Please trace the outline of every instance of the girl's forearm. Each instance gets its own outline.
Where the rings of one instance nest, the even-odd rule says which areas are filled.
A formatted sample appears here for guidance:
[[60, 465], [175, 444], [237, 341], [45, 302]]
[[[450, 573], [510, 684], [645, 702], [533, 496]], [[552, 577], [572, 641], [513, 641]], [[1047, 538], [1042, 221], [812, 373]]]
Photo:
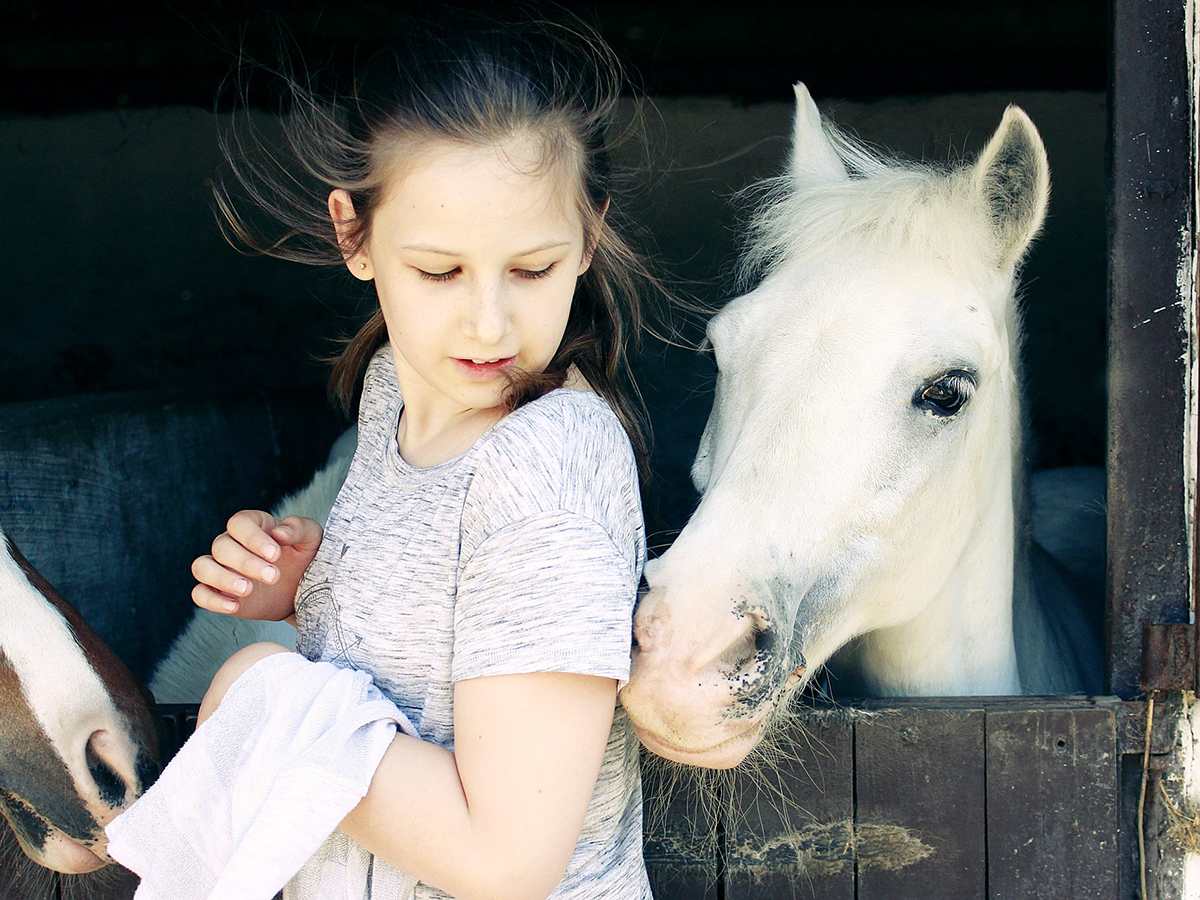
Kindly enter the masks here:
[[461, 900], [546, 897], [558, 882], [567, 860], [555, 872], [531, 872], [518, 862], [522, 855], [513, 844], [518, 835], [493, 835], [473, 822], [457, 769], [454, 754], [442, 747], [400, 734], [393, 741], [374, 776], [368, 796], [341, 822], [340, 829], [376, 856]]
[[456, 687], [456, 752], [404, 735], [397, 735], [383, 757], [366, 796], [339, 826], [348, 836], [390, 864], [462, 900], [542, 900], [551, 893], [564, 874], [578, 838], [603, 757], [615, 699], [614, 681], [561, 674], [479, 679]]
[[[401, 869], [458, 896], [475, 879], [458, 865], [452, 868], [464, 881], [453, 885], [443, 882], [448, 872], [436, 862], [460, 858], [468, 867], [480, 862], [479, 848], [463, 846], [473, 842], [469, 812], [458, 775], [453, 753], [445, 748], [398, 733], [384, 756], [372, 780], [369, 793], [342, 821], [340, 829], [371, 852]], [[430, 810], [430, 794], [438, 797], [438, 809]]]

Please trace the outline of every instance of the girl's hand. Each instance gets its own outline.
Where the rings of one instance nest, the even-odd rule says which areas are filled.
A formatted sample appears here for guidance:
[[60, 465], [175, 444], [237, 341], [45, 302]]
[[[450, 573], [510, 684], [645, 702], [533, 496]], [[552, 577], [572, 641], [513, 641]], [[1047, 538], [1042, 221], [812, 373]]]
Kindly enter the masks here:
[[257, 510], [242, 510], [229, 519], [226, 531], [214, 540], [211, 555], [197, 557], [190, 570], [199, 583], [193, 588], [192, 597], [196, 605], [208, 610], [249, 619], [274, 620], [290, 619], [295, 614], [295, 596], [301, 577], [316, 553], [323, 535], [322, 526], [313, 519], [293, 516], [278, 520], [268, 513]]

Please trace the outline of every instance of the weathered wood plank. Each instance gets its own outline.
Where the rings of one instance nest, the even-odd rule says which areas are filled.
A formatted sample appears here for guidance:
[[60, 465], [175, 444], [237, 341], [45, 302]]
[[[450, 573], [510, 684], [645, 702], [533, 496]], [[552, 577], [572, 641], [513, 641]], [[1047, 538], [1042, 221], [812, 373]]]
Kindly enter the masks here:
[[906, 709], [863, 716], [857, 720], [855, 732], [857, 869], [859, 900], [928, 900], [931, 886], [937, 885], [937, 896], [962, 900], [986, 900], [986, 851], [985, 714], [983, 710]]
[[61, 876], [62, 885], [61, 894], [63, 900], [131, 900], [139, 882], [138, 876], [120, 866], [110, 866], [85, 876]]
[[1117, 895], [1118, 759], [1115, 738], [1115, 719], [1111, 709], [1061, 709], [989, 713], [987, 720], [987, 793], [990, 896], [996, 900], [1018, 900], [1051, 897], [1106, 900]]
[[725, 800], [721, 790], [722, 774], [676, 765], [643, 752], [642, 771], [644, 806], [644, 856], [654, 896], [659, 900], [717, 900], [719, 873], [719, 832]]
[[1190, 299], [1180, 297], [1181, 277], [1186, 277], [1195, 244], [1192, 214], [1194, 195], [1188, 18], [1191, 6], [1171, 0], [1115, 0], [1111, 5], [1111, 76], [1109, 146], [1109, 266], [1107, 526], [1109, 603], [1108, 622], [1109, 685], [1111, 692], [1129, 700], [1140, 694], [1142, 623], [1185, 623], [1189, 621], [1188, 497], [1185, 488], [1186, 453], [1196, 451], [1186, 440], [1187, 375], [1190, 357]]
[[777, 732], [770, 748], [738, 769], [733, 776], [726, 836], [725, 900], [854, 900], [853, 818], [853, 722], [846, 710], [804, 711], [802, 723]]

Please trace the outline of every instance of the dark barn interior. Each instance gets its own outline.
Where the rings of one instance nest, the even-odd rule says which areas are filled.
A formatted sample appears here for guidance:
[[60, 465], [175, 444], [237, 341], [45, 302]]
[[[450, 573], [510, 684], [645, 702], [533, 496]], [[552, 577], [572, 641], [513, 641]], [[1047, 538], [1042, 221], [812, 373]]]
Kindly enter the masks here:
[[[365, 299], [344, 274], [237, 256], [216, 233], [205, 184], [217, 162], [216, 135], [228, 103], [213, 105], [238, 49], [269, 62], [279, 24], [316, 57], [335, 65], [370, 52], [423, 4], [202, 2], [124, 3], [99, 13], [88, 3], [17, 3], [0, 38], [0, 66], [9, 89], [0, 94], [0, 179], [11, 214], [0, 227], [19, 257], [0, 294], [9, 348], [0, 364], [0, 402], [155, 388], [213, 392], [304, 387], [317, 394], [332, 339], [351, 331]], [[717, 305], [734, 290], [729, 279], [741, 229], [734, 192], [783, 166], [793, 81], [803, 80], [834, 119], [874, 143], [916, 158], [939, 160], [971, 156], [990, 134], [1007, 102], [1023, 103], [1042, 131], [1049, 151], [1054, 189], [1049, 222], [1026, 268], [1027, 376], [1039, 467], [1104, 463], [1104, 166], [1107, 6], [1094, 0], [1046, 3], [1023, 0], [972, 7], [948, 2], [695, 4], [682, 16], [669, 4], [566, 4], [599, 27], [649, 96], [645, 148], [628, 146], [624, 160], [637, 168], [625, 208], [683, 295]], [[678, 528], [692, 505], [685, 473], [707, 408], [708, 361], [648, 339], [640, 368], [658, 434], [661, 529]], [[265, 87], [251, 97], [267, 115], [274, 101]]]

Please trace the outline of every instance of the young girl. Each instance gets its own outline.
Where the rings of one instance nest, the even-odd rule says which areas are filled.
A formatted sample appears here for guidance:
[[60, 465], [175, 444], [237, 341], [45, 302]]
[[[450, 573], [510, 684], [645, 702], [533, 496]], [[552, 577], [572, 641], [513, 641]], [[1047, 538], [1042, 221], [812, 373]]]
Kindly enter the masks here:
[[[650, 898], [641, 852], [641, 813], [636, 739], [615, 701], [618, 684], [628, 675], [632, 609], [644, 554], [638, 474], [643, 444], [624, 385], [626, 334], [638, 321], [638, 292], [645, 270], [612, 228], [607, 147], [619, 85], [610, 51], [583, 27], [457, 25], [414, 28], [395, 52], [373, 60], [352, 95], [330, 108], [299, 94], [289, 138], [303, 169], [323, 182], [328, 201], [320, 216], [295, 210], [295, 185], [237, 154], [229, 155], [235, 186], [216, 193], [233, 233], [261, 251], [316, 262], [321, 241], [355, 278], [373, 283], [380, 309], [348, 346], [334, 370], [333, 389], [348, 402], [364, 366], [356, 456], [326, 525], [243, 510], [193, 567], [197, 605], [247, 618], [294, 619], [303, 656], [367, 671], [422, 736], [394, 738], [362, 802], [342, 821], [339, 831], [374, 854], [381, 872], [389, 866], [418, 878], [420, 898]], [[209, 716], [233, 681], [254, 662], [283, 648], [255, 644], [230, 660], [216, 678], [200, 713]], [[285, 240], [259, 239], [237, 205], [240, 195], [284, 219]], [[304, 869], [341, 852], [336, 832]], [[307, 896], [303, 869], [287, 895]]]

